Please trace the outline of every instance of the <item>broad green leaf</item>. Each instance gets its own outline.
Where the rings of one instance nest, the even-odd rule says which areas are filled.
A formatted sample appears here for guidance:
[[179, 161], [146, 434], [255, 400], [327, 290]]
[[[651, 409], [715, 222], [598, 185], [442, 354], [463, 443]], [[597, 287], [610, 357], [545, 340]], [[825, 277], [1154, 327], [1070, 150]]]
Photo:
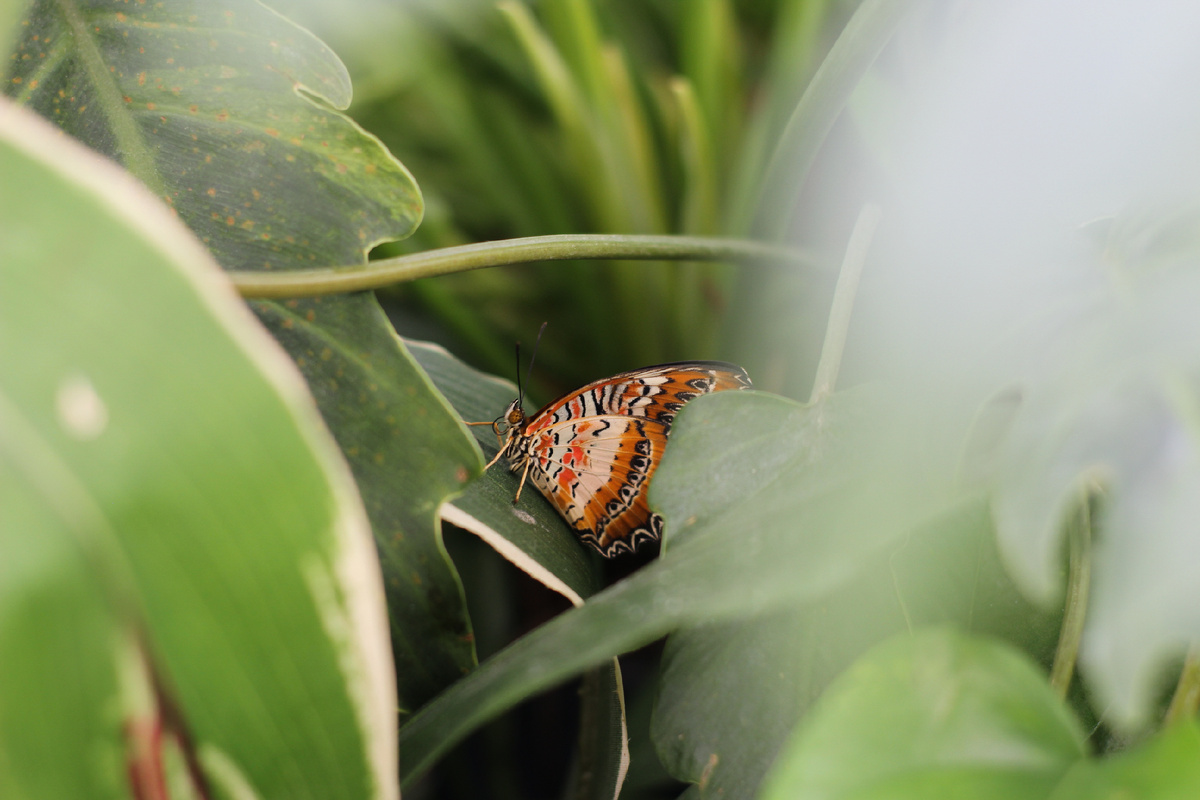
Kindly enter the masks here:
[[[123, 769], [136, 743], [135, 722], [153, 723], [186, 736], [180, 742], [218, 796], [395, 797], [395, 702], [380, 578], [365, 514], [341, 462], [293, 368], [220, 277], [217, 266], [172, 215], [125, 174], [6, 100], [0, 103], [0, 389], [0, 462], [6, 481], [0, 548], [6, 553], [0, 611], [0, 646], [6, 668], [0, 687], [0, 764], [13, 767], [18, 791], [40, 794], [40, 787], [67, 788], [70, 776], [45, 776], [44, 770], [79, 771], [94, 790], [64, 796], [128, 796]], [[73, 728], [42, 718], [66, 701], [79, 701], [69, 714]], [[140, 650], [147, 661], [144, 671], [129, 668]]]
[[[674, 424], [671, 443], [651, 490], [651, 499], [667, 513], [667, 546], [662, 557], [511, 645], [443, 694], [405, 725], [401, 733], [405, 772], [419, 771], [467, 732], [532, 693], [540, 691], [614, 655], [641, 646], [682, 625], [716, 622], [822, 596], [856, 574], [865, 558], [942, 507], [932, 498], [900, 503], [894, 495], [909, 496], [908, 486], [869, 483], [876, 469], [888, 469], [883, 457], [897, 455], [889, 446], [865, 436], [886, 397], [857, 394], [835, 397], [816, 407], [804, 407], [780, 398], [748, 392], [726, 392], [690, 401]], [[721, 438], [723, 459], [695, 443]]]
[[411, 176], [376, 140], [335, 109], [345, 108], [351, 99], [349, 78], [337, 57], [315, 37], [254, 0], [184, 0], [147, 4], [38, 0], [31, 4], [9, 71], [4, 91], [95, 149], [119, 161], [169, 203], [225, 266], [247, 269], [323, 265], [331, 253], [355, 264], [373, 244], [410, 233], [421, 217], [421, 200]]
[[1200, 733], [1194, 720], [1188, 720], [1156, 735], [1153, 739], [1129, 751], [1101, 759], [1091, 759], [1077, 763], [1051, 795], [1049, 800], [1122, 800], [1126, 798], [1141, 800], [1184, 800], [1200, 796]]
[[899, 635], [869, 652], [830, 686], [784, 748], [760, 796], [766, 800], [905, 798], [961, 797], [1001, 799], [1046, 797], [1065, 773], [1083, 754], [1083, 737], [1075, 720], [1024, 656], [996, 642], [966, 637], [943, 628]]
[[[274, 269], [364, 263], [367, 250], [379, 242], [409, 235], [421, 217], [421, 198], [411, 176], [375, 139], [338, 111], [350, 102], [350, 81], [339, 59], [317, 39], [254, 0], [180, 0], [148, 5], [112, 1], [88, 3], [33, 3], [6, 90], [95, 149], [116, 158], [169, 203], [227, 268]], [[351, 465], [368, 510], [384, 566], [402, 709], [413, 710], [474, 665], [471, 634], [458, 582], [441, 545], [434, 511], [446, 496], [460, 489], [480, 462], [443, 403], [402, 348], [371, 294], [254, 305], [255, 310], [300, 366], [327, 423]]]
[[[120, 695], [115, 661], [121, 632], [120, 621], [75, 535], [88, 533], [87, 525], [104, 522], [83, 496], [67, 498], [69, 484], [61, 484], [56, 498], [46, 496], [46, 481], [52, 487], [61, 476], [36, 474], [39, 455], [24, 448], [24, 421], [15, 415], [6, 395], [0, 395], [0, 562], [0, 659], [5, 677], [0, 687], [0, 796], [17, 800], [51, 797], [130, 797], [123, 780], [127, 746], [112, 708]], [[0, 164], [9, 155], [0, 147]], [[122, 704], [123, 717], [130, 711]]]
[[[531, 576], [567, 597], [576, 605], [599, 589], [600, 576], [586, 548], [573, 534], [547, 500], [528, 481], [517, 506], [513, 505], [520, 477], [509, 471], [507, 463], [498, 462], [440, 510], [443, 519], [473, 532]], [[477, 371], [455, 359], [441, 347], [427, 343], [408, 341], [406, 345], [440, 391], [465, 421], [478, 422], [496, 419], [517, 395], [517, 389], [512, 384]], [[489, 462], [498, 450], [497, 439], [489, 424], [470, 428]]]
[[[600, 576], [594, 561], [558, 515], [531, 485], [525, 492], [519, 509], [512, 505], [518, 479], [499, 463], [474, 481], [463, 494], [441, 506], [442, 518], [479, 536], [518, 567], [577, 606], [599, 589]], [[584, 798], [613, 798], [620, 790], [628, 765], [624, 699], [619, 664], [615, 658], [610, 664], [603, 664], [584, 676], [581, 697], [579, 766], [574, 772], [576, 797]], [[453, 406], [470, 422], [497, 417], [517, 394], [515, 386], [474, 370], [453, 357], [438, 345], [409, 341], [405, 344]], [[473, 428], [489, 459], [497, 449], [495, 437], [489, 425]]]
[[252, 304], [262, 321], [296, 361], [351, 467], [372, 523], [384, 573], [402, 712], [411, 712], [474, 665], [473, 640], [458, 581], [442, 545], [437, 520], [438, 507], [444, 497], [461, 489], [481, 462], [444, 401], [404, 349], [370, 293], [339, 297]]
[[1005, 636], [1047, 661], [1055, 642], [1057, 618], [1039, 613], [1022, 599], [1000, 564], [986, 505], [976, 498], [932, 525], [919, 528], [875, 557], [864, 559], [861, 575], [817, 601], [735, 622], [685, 628], [670, 635], [664, 655], [651, 730], [663, 764], [676, 778], [697, 783], [697, 797], [753, 798], [785, 739], [826, 685], [867, 648], [895, 633], [930, 624], [956, 624], [959, 629]]

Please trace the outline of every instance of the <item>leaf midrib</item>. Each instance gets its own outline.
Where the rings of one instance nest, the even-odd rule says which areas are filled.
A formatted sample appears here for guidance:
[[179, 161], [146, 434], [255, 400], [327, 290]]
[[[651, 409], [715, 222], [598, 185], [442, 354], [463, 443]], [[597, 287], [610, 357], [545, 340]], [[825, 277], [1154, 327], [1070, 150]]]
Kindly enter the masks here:
[[121, 94], [110, 72], [105, 67], [105, 61], [94, 39], [88, 35], [87, 27], [78, 4], [72, 0], [56, 0], [71, 33], [85, 74], [96, 90], [100, 105], [115, 137], [120, 162], [160, 198], [167, 196], [166, 188], [162, 182], [149, 146], [132, 117], [126, 110]]

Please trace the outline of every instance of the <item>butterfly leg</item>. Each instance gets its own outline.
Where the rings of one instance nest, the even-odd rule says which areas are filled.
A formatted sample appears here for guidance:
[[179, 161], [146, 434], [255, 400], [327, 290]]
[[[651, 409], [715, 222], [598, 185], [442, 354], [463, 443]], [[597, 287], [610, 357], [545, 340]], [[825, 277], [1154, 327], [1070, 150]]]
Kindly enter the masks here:
[[504, 453], [504, 448], [501, 448], [496, 454], [485, 466], [482, 470], [485, 472], [492, 466], [499, 461], [501, 457]]
[[533, 462], [533, 458], [526, 461], [521, 477], [516, 494], [513, 501], [514, 507], [518, 504], [521, 492]]

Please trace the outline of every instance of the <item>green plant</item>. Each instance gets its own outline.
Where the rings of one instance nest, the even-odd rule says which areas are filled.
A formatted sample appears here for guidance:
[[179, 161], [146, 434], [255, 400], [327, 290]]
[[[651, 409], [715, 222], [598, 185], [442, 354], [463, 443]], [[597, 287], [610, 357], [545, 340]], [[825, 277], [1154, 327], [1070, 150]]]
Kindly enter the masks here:
[[[1061, 43], [1060, 8], [947, 10], [931, 3], [691, 0], [680, 2], [417, 3], [359, 15], [296, 6], [351, 56], [363, 98], [348, 117], [350, 75], [323, 41], [253, 0], [0, 4], [9, 63], [0, 113], [0, 796], [389, 797], [433, 767], [429, 790], [456, 796], [439, 759], [480, 726], [553, 686], [582, 675], [570, 790], [577, 797], [999, 797], [1192, 796], [1200, 789], [1195, 599], [1198, 350], [1194, 114], [1175, 112], [1194, 85], [1194, 56], [1174, 44], [1198, 22], [1188, 10], [1106, 8], [1075, 46], [1097, 75], [1063, 74], [1039, 42]], [[510, 375], [509, 344], [546, 316], [553, 321], [535, 392], [667, 358], [724, 356], [744, 362], [761, 391], [699, 398], [681, 411], [650, 496], [668, 524], [661, 554], [615, 582], [532, 491], [513, 512], [516, 475], [482, 466], [497, 446], [489, 431], [460, 424], [495, 418], [516, 389], [465, 362]], [[481, 622], [516, 604], [494, 552], [561, 597], [569, 609], [508, 642]], [[495, 741], [482, 741], [482, 792], [531, 797]], [[652, 677], [626, 696], [620, 656], [666, 637]], [[1168, 55], [1111, 59], [1129, 41], [1152, 41]], [[467, 530], [491, 547], [443, 542], [443, 524]], [[456, 351], [398, 336], [396, 330], [441, 336]], [[832, 191], [873, 164], [857, 191]]]

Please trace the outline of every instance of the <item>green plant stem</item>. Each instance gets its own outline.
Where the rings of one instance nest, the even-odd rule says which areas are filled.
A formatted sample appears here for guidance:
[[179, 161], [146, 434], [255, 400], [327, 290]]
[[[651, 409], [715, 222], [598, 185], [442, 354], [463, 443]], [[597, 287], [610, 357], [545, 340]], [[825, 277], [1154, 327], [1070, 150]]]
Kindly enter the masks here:
[[764, 263], [811, 263], [811, 258], [803, 251], [745, 240], [672, 236], [588, 235], [549, 235], [470, 244], [433, 250], [372, 262], [368, 265], [279, 272], [241, 271], [232, 270], [227, 273], [243, 297], [260, 299], [316, 296], [381, 288], [396, 283], [490, 267], [530, 262], [589, 259], [716, 261]]
[[1166, 713], [1164, 721], [1166, 726], [1185, 719], [1194, 718], [1200, 705], [1200, 646], [1194, 645], [1189, 652], [1179, 679], [1176, 689]]
[[1069, 552], [1068, 581], [1063, 622], [1049, 680], [1052, 689], [1061, 697], [1066, 697], [1073, 677], [1082, 635], [1090, 584], [1091, 558], [1091, 526], [1090, 494], [1086, 490], [1081, 498], [1077, 517], [1068, 534]]
[[869, 203], [861, 210], [849, 240], [833, 298], [825, 336], [809, 402], [813, 405], [833, 392], [839, 371], [855, 299], [862, 271], [874, 233], [882, 213], [878, 205]]

